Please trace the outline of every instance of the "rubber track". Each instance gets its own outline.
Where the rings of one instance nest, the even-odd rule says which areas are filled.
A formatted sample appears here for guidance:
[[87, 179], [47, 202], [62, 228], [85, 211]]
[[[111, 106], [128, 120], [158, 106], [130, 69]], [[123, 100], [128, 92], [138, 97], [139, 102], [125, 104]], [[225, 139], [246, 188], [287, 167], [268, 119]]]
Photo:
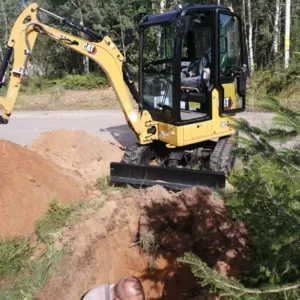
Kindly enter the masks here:
[[210, 157], [210, 169], [213, 171], [219, 172], [223, 172], [227, 173], [231, 171], [231, 166], [233, 159], [233, 151], [235, 146], [233, 142], [228, 140], [234, 136], [230, 136], [228, 137], [219, 139]]
[[138, 145], [134, 145], [127, 148], [124, 154], [122, 161], [124, 163], [137, 165], [141, 163], [142, 156], [143, 154], [149, 147], [148, 145], [142, 146]]

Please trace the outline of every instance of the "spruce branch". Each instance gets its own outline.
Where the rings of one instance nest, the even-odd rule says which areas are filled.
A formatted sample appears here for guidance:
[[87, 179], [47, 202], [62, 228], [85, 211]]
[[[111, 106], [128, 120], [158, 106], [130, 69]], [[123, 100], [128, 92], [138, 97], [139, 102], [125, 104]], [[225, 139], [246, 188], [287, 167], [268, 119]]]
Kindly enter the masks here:
[[188, 265], [191, 269], [193, 273], [196, 277], [200, 279], [201, 283], [206, 285], [211, 284], [214, 288], [220, 292], [222, 296], [226, 295], [238, 298], [246, 294], [257, 294], [255, 295], [264, 294], [272, 294], [285, 292], [298, 289], [300, 288], [300, 283], [294, 283], [290, 285], [286, 285], [273, 288], [252, 289], [244, 287], [242, 284], [236, 281], [230, 280], [224, 277], [215, 271], [211, 269], [198, 257], [192, 253], [185, 253], [182, 257], [178, 258], [178, 261]]
[[243, 137], [238, 137], [237, 139], [240, 143], [245, 145], [250, 155], [256, 154], [260, 153], [267, 157], [272, 157], [272, 156], [283, 163], [288, 165], [298, 171], [300, 171], [300, 167], [289, 161], [287, 159], [280, 155], [280, 151], [276, 151], [274, 147], [268, 143], [268, 138], [273, 137], [274, 140], [275, 134], [278, 135], [281, 133], [283, 137], [282, 138], [292, 137], [296, 136], [297, 131], [295, 130], [286, 131], [277, 129], [273, 129], [265, 133], [257, 127], [251, 126], [247, 120], [241, 119], [236, 119], [238, 120], [233, 120], [232, 127], [241, 131], [245, 133], [250, 139], [250, 140]]

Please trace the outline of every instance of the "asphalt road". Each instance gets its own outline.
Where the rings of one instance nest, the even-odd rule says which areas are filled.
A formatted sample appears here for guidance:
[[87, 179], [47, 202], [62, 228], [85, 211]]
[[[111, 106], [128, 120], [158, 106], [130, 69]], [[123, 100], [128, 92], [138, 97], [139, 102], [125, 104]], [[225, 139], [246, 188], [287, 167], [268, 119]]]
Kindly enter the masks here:
[[[122, 111], [116, 110], [98, 110], [84, 111], [50, 111], [28, 112], [23, 112], [15, 111], [11, 117], [10, 122], [6, 125], [0, 125], [0, 139], [6, 139], [24, 146], [31, 143], [35, 139], [43, 132], [53, 130], [60, 129], [83, 130], [89, 133], [103, 138], [109, 141], [121, 144], [123, 146], [127, 146], [133, 144], [136, 140], [134, 134], [127, 125]], [[256, 126], [269, 126], [273, 114], [263, 113], [252, 113], [248, 112], [237, 115], [246, 119], [252, 124]]]

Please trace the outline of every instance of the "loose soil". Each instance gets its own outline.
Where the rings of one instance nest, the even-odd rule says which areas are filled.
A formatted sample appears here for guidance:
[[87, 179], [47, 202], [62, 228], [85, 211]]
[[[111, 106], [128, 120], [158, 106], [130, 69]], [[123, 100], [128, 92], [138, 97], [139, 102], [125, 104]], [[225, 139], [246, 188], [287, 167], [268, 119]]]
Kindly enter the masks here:
[[47, 158], [56, 164], [69, 171], [76, 176], [77, 176], [87, 184], [91, 185], [96, 182], [96, 179], [109, 175], [110, 163], [113, 161], [120, 162], [123, 156], [123, 150], [118, 146], [103, 140], [98, 137], [90, 135], [84, 131], [78, 130], [56, 130], [42, 133], [37, 139], [33, 141], [29, 148], [34, 151]]
[[41, 218], [48, 208], [48, 204], [52, 197], [57, 197], [57, 200], [64, 204], [71, 203], [72, 200], [83, 198], [85, 196], [83, 184], [72, 176], [64, 172], [62, 168], [56, 165], [34, 152], [30, 150], [8, 141], [0, 140], [0, 158], [1, 162], [0, 177], [1, 184], [0, 203], [0, 221], [1, 235], [5, 237], [8, 236], [22, 236], [31, 234], [34, 229], [35, 221]]
[[[60, 249], [65, 247], [73, 253], [63, 259], [57, 275], [49, 281], [35, 299], [79, 299], [87, 291], [100, 284], [117, 282], [121, 276], [131, 274], [137, 276], [142, 280], [148, 299], [184, 300], [189, 299], [211, 299], [204, 290], [199, 291], [196, 281], [188, 267], [178, 262], [177, 258], [186, 252], [193, 252], [214, 269], [229, 278], [242, 278], [250, 265], [247, 250], [247, 233], [243, 225], [232, 221], [226, 211], [223, 201], [213, 196], [210, 190], [206, 188], [196, 187], [178, 194], [172, 194], [158, 185], [147, 189], [118, 191], [111, 189], [111, 193], [105, 196], [105, 205], [100, 209], [88, 209], [75, 226], [64, 229], [54, 245]], [[92, 182], [98, 177], [109, 175], [109, 162], [121, 160], [123, 152], [119, 147], [103, 141], [99, 138], [91, 136], [82, 131], [59, 130], [44, 133], [27, 148], [5, 141], [0, 141], [0, 155], [3, 167], [0, 172], [2, 187], [0, 197], [0, 227], [3, 235], [29, 235], [32, 231], [36, 220], [42, 217], [47, 209], [49, 200], [55, 195], [61, 203], [70, 203], [74, 200], [97, 192]]]
[[61, 204], [68, 204], [75, 200], [99, 196], [100, 192], [95, 190], [96, 178], [109, 175], [109, 165], [111, 161], [120, 161], [124, 152], [117, 146], [104, 141], [97, 137], [89, 135], [82, 131], [58, 130], [53, 132], [45, 132], [30, 145], [26, 148], [4, 140], [0, 140], [0, 155], [2, 166], [0, 173], [1, 184], [0, 203], [0, 225], [2, 237], [30, 235], [33, 231], [35, 222], [43, 217], [48, 208], [49, 201], [55, 196]]
[[[194, 252], [216, 270], [225, 276], [233, 278], [242, 276], [242, 270], [246, 270], [249, 263], [247, 254], [246, 237], [246, 231], [242, 225], [234, 223], [227, 215], [222, 201], [214, 198], [208, 189], [202, 188], [196, 188], [186, 191], [179, 195], [172, 195], [159, 186], [143, 190], [139, 190], [123, 193], [115, 192], [109, 195], [103, 208], [96, 213], [89, 213], [82, 217], [81, 222], [73, 228], [66, 229], [57, 244], [59, 248], [67, 247], [71, 249], [72, 256], [65, 257], [60, 267], [58, 275], [48, 282], [41, 293], [36, 295], [36, 300], [49, 299], [57, 299], [58, 295], [60, 299], [78, 299], [90, 289], [100, 284], [117, 282], [121, 276], [130, 274], [137, 276], [142, 280], [146, 293], [146, 299], [189, 299], [199, 288], [188, 267], [183, 265], [177, 261], [177, 257], [187, 251]], [[156, 252], [156, 265], [149, 267], [150, 256], [141, 249], [140, 245], [153, 231], [156, 236], [156, 241], [159, 246]], [[198, 299], [210, 299], [203, 290]]]

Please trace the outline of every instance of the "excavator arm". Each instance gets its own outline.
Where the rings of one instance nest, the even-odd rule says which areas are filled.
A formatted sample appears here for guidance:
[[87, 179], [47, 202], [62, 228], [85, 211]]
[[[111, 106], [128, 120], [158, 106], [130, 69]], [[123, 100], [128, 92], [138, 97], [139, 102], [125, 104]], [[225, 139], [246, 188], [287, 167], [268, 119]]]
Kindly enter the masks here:
[[[128, 91], [128, 87], [134, 99], [138, 102], [138, 94], [130, 77], [124, 58], [122, 54], [114, 43], [108, 36], [104, 36], [88, 28], [86, 28], [67, 19], [61, 18], [38, 7], [38, 4], [30, 4], [20, 15], [15, 23], [11, 33], [0, 69], [0, 79], [1, 83], [12, 56], [14, 57], [9, 80], [8, 89], [6, 97], [0, 97], [0, 103], [4, 109], [3, 113], [0, 119], [0, 124], [7, 124], [12, 112], [23, 80], [25, 75], [28, 62], [36, 41], [37, 35], [41, 34], [50, 38], [55, 41], [84, 55], [95, 61], [103, 70], [106, 74], [117, 95], [119, 102], [128, 124], [136, 134], [140, 144], [148, 144], [158, 138], [157, 133], [157, 123], [153, 121], [148, 111], [144, 110], [137, 112], [134, 108]], [[41, 23], [38, 19], [37, 13], [40, 10], [47, 13], [54, 17], [60, 18], [62, 22], [64, 22], [84, 32], [89, 37], [86, 39], [73, 35]]]

